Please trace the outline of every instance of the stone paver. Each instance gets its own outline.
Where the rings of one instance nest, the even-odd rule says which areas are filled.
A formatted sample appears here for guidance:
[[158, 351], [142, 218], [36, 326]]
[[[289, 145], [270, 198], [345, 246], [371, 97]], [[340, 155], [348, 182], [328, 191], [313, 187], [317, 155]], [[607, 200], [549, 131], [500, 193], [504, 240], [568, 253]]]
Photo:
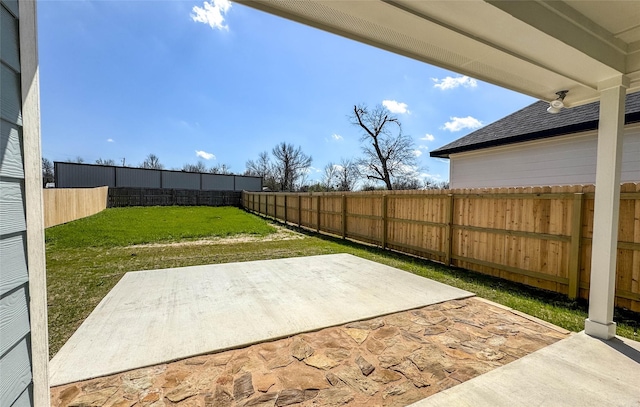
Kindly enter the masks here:
[[211, 355], [205, 355], [114, 375], [52, 388], [51, 393], [51, 406], [100, 407], [225, 406], [233, 407], [248, 406], [404, 406], [499, 367], [566, 337], [568, 333], [561, 329], [520, 316], [511, 311], [476, 298], [455, 300], [376, 318]]

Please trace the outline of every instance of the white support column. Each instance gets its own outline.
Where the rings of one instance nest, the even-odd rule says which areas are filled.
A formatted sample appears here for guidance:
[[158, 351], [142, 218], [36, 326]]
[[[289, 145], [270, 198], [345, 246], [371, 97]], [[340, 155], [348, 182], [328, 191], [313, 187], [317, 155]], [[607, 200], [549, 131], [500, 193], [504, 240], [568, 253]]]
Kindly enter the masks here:
[[615, 335], [617, 325], [613, 321], [616, 275], [617, 247], [620, 200], [620, 182], [626, 90], [629, 82], [625, 76], [621, 76], [599, 84], [600, 98], [600, 111], [598, 132], [595, 199], [589, 303], [589, 316], [585, 322], [585, 332], [589, 335], [603, 339], [612, 339]]
[[31, 332], [31, 359], [33, 390], [31, 406], [46, 407], [50, 405], [50, 395], [48, 363], [49, 359], [46, 270], [44, 232], [44, 219], [42, 193], [40, 110], [39, 74], [37, 31], [37, 3], [32, 0], [19, 0], [20, 22], [19, 26], [20, 44], [21, 74], [24, 156], [27, 257], [29, 280], [29, 316]]

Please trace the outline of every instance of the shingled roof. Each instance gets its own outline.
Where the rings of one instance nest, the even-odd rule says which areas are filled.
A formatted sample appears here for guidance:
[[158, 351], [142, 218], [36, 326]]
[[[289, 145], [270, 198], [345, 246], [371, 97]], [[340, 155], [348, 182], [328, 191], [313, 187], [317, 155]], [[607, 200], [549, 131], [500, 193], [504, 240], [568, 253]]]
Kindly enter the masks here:
[[[527, 141], [598, 129], [599, 101], [576, 107], [562, 110], [556, 114], [551, 114], [546, 111], [549, 105], [546, 101], [538, 101], [516, 112], [435, 150], [429, 153], [431, 157], [449, 158], [450, 154], [476, 150]], [[626, 96], [626, 107], [625, 124], [640, 122], [640, 91]]]

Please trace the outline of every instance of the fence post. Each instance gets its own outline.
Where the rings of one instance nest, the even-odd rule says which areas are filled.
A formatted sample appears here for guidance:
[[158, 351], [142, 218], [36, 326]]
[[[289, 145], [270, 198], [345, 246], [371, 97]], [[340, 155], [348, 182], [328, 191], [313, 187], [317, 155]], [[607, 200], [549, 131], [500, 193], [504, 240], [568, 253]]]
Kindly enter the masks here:
[[569, 264], [568, 277], [569, 277], [568, 296], [571, 299], [578, 298], [580, 285], [579, 281], [580, 273], [580, 267], [582, 231], [582, 225], [583, 203], [584, 193], [574, 193], [571, 226], [571, 240]]
[[320, 199], [320, 195], [318, 195], [317, 198], [317, 225], [316, 229], [319, 234], [320, 230], [320, 221], [321, 217], [320, 208], [320, 204], [321, 200]]
[[258, 194], [258, 214], [261, 214], [261, 198], [262, 194]]
[[452, 233], [453, 218], [454, 208], [454, 194], [448, 194], [446, 217], [445, 243], [445, 263], [447, 266], [451, 265], [453, 236]]
[[387, 195], [383, 193], [382, 198], [382, 234], [381, 245], [383, 249], [386, 249], [387, 243], [387, 226], [388, 228], [387, 221]]
[[297, 213], [298, 219], [298, 226], [300, 229], [301, 225], [301, 208], [302, 196], [300, 193], [298, 196], [298, 215]]
[[342, 238], [345, 239], [346, 237], [347, 226], [346, 221], [346, 203], [347, 199], [345, 194], [343, 194], [342, 197], [342, 225]]
[[273, 218], [276, 219], [277, 219], [277, 197], [278, 195], [274, 193], [273, 198]]
[[284, 220], [285, 226], [287, 223], [287, 195], [284, 195]]

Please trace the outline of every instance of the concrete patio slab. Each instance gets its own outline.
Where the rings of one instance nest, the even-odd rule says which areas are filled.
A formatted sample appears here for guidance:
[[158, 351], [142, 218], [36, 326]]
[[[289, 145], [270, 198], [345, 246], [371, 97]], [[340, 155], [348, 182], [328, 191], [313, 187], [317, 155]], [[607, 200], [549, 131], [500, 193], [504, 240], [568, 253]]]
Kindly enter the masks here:
[[609, 341], [605, 341], [593, 338], [581, 332], [535, 352], [509, 364], [412, 404], [411, 407], [486, 406], [587, 406], [640, 406], [640, 342], [617, 337]]
[[127, 273], [101, 302], [50, 362], [50, 385], [56, 386], [207, 353], [246, 346], [255, 343], [415, 308], [450, 300], [469, 297], [474, 294], [387, 266], [346, 254], [329, 255], [145, 271]]

